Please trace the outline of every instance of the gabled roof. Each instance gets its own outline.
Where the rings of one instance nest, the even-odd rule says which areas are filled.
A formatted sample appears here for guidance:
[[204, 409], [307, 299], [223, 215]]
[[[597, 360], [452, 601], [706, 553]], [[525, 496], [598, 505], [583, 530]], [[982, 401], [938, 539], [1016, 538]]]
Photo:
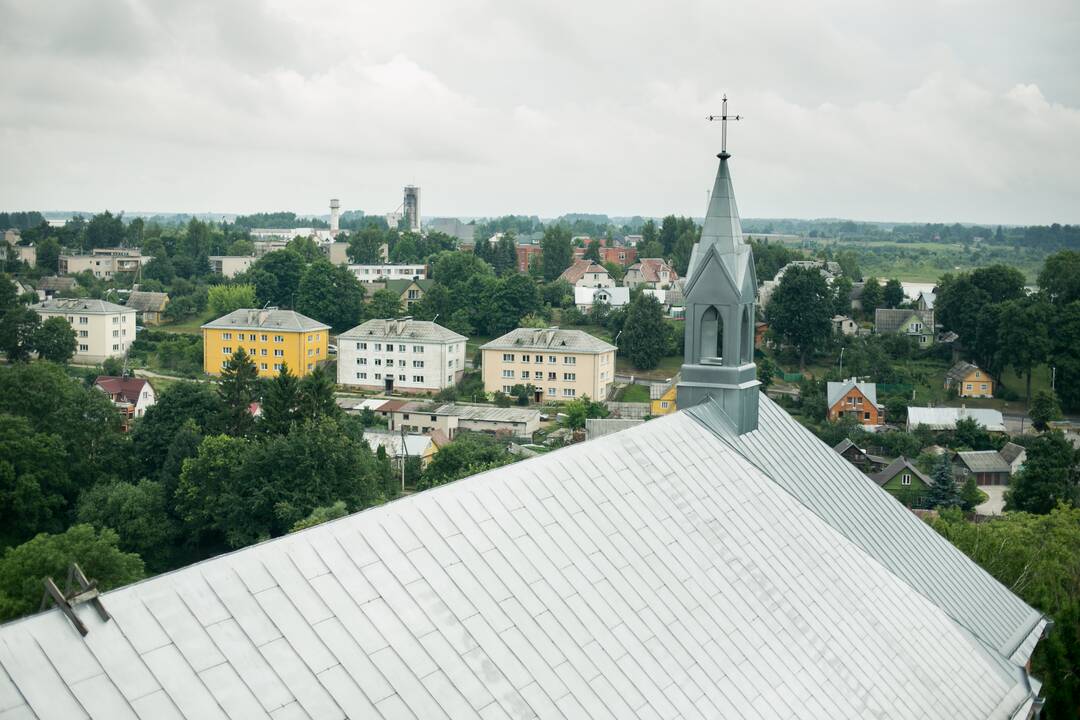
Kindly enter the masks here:
[[99, 376], [95, 380], [94, 385], [104, 391], [112, 398], [132, 404], [137, 404], [144, 389], [148, 385], [148, 381], [142, 378], [131, 377]]
[[518, 328], [481, 346], [485, 350], [495, 349], [524, 351], [538, 349], [547, 351], [566, 352], [580, 352], [597, 353], [615, 350], [616, 347], [584, 331], [555, 328], [538, 329], [532, 328]]
[[587, 440], [593, 440], [642, 424], [645, 420], [639, 419], [607, 418], [587, 418], [585, 430]]
[[236, 310], [201, 326], [204, 329], [262, 329], [301, 332], [330, 329], [330, 326], [291, 310], [284, 310], [276, 308], [259, 309], [254, 307]]
[[433, 443], [432, 438], [427, 435], [408, 433], [403, 436], [400, 432], [365, 429], [363, 436], [373, 451], [382, 446], [390, 458], [413, 457], [420, 458], [430, 449]]
[[933, 310], [917, 310], [902, 308], [877, 308], [875, 312], [875, 330], [879, 333], [895, 333], [914, 316], [921, 320], [924, 326], [924, 333], [934, 333], [934, 319]]
[[485, 405], [470, 405], [455, 403], [446, 403], [433, 410], [431, 414], [455, 416], [463, 420], [523, 424], [537, 423], [540, 419], [540, 410], [536, 408], [514, 407], [501, 407]]
[[643, 258], [638, 260], [629, 267], [626, 271], [638, 270], [642, 275], [643, 281], [656, 283], [663, 282], [660, 277], [660, 271], [665, 268], [669, 273], [669, 277], [668, 282], [672, 282], [678, 278], [678, 274], [666, 261], [661, 258]]
[[591, 287], [574, 287], [575, 304], [580, 305], [593, 305], [596, 301], [598, 295], [605, 297], [607, 302], [613, 307], [617, 307], [625, 305], [629, 303], [629, 287], [623, 287], [593, 288]]
[[961, 361], [952, 366], [946, 373], [946, 377], [957, 382], [961, 382], [966, 379], [969, 375], [979, 369], [976, 365], [968, 362]]
[[362, 339], [383, 339], [412, 341], [447, 342], [467, 341], [466, 337], [433, 322], [416, 320], [408, 318], [398, 319], [375, 319], [369, 320], [339, 335], [339, 339], [351, 340]]
[[861, 453], [865, 454], [865, 451], [857, 446], [848, 438], [844, 438], [842, 441], [833, 447], [834, 452], [841, 454], [853, 447]]
[[649, 385], [650, 395], [650, 400], [660, 400], [673, 386], [677, 385], [681, 378], [681, 373], [674, 376], [661, 383], [653, 383]]
[[857, 389], [871, 404], [877, 406], [876, 393], [876, 383], [861, 382], [854, 378], [838, 382], [827, 382], [827, 402], [829, 407], [832, 407], [853, 389]]
[[601, 273], [605, 275], [609, 275], [607, 269], [591, 260], [585, 259], [575, 259], [571, 265], [562, 272], [559, 278], [573, 285], [588, 273]]
[[420, 278], [415, 279], [409, 278], [402, 278], [400, 279], [389, 279], [385, 281], [385, 289], [389, 290], [397, 294], [403, 293], [406, 289], [415, 284], [425, 292], [434, 284], [434, 280], [430, 279]]
[[972, 473], [1011, 473], [1011, 466], [997, 451], [991, 450], [983, 451], [962, 451], [957, 453], [958, 458]]
[[125, 306], [141, 312], [163, 312], [169, 300], [168, 294], [161, 292], [139, 291], [132, 291], [129, 295]]
[[886, 467], [880, 471], [869, 476], [873, 480], [879, 485], [883, 485], [893, 478], [901, 471], [905, 470], [913, 474], [921, 480], [925, 485], [930, 486], [934, 485], [932, 478], [923, 473], [910, 461], [905, 456], [900, 456], [894, 460]]
[[1026, 453], [1026, 448], [1014, 442], [1008, 442], [1000, 449], [999, 454], [1004, 460], [1011, 465], [1021, 454]]
[[924, 425], [933, 430], [954, 430], [959, 419], [973, 419], [987, 430], [993, 432], [1006, 432], [1002, 412], [992, 409], [978, 408], [930, 407], [907, 407], [908, 422], [908, 427], [914, 428], [920, 425]]
[[30, 309], [39, 312], [93, 314], [135, 313], [134, 309], [129, 308], [103, 300], [88, 298], [59, 298], [55, 297], [30, 306]]
[[[84, 640], [57, 608], [0, 627], [0, 699], [9, 713], [40, 717], [335, 718], [637, 718], [746, 717], [1011, 718], [1026, 712], [1033, 695], [1025, 671], [987, 645], [980, 624], [960, 622], [857, 541], [841, 518], [849, 516], [904, 554], [939, 591], [979, 610], [1012, 633], [1021, 624], [996, 601], [1000, 595], [1037, 614], [820, 442], [801, 437], [799, 426], [763, 397], [763, 429], [732, 438], [707, 415], [723, 416], [715, 402], [670, 415], [596, 440], [545, 454], [102, 594], [110, 622], [85, 605], [75, 611], [90, 630]], [[792, 472], [841, 507], [850, 505], [841, 488], [852, 491], [860, 502], [832, 512], [794, 491], [761, 452], [809, 453]], [[974, 573], [982, 584], [961, 586]], [[793, 444], [774, 442], [795, 433]]]

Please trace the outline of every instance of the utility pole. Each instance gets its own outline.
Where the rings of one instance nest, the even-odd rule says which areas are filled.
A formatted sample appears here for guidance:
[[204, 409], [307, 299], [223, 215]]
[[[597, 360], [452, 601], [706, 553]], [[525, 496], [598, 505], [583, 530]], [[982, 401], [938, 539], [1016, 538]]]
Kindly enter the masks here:
[[841, 379], [843, 381], [843, 355], [846, 348], [842, 347], [840, 352], [839, 359], [839, 368]]

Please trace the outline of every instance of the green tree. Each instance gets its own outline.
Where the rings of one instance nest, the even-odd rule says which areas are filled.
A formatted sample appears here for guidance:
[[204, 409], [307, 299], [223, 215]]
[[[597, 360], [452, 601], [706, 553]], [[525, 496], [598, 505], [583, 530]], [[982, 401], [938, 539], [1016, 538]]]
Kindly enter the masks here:
[[36, 259], [37, 267], [44, 269], [51, 273], [58, 272], [59, 266], [59, 257], [61, 253], [61, 247], [59, 242], [55, 238], [49, 237], [38, 243], [36, 250]]
[[460, 432], [453, 441], [441, 448], [423, 472], [418, 487], [423, 489], [443, 484], [513, 462], [516, 458], [507, 451], [505, 445], [494, 437], [480, 433]]
[[335, 383], [333, 378], [323, 366], [317, 366], [314, 370], [301, 379], [297, 385], [297, 415], [300, 420], [318, 420], [324, 418], [338, 418], [344, 413], [336, 403], [334, 396]]
[[251, 403], [258, 397], [258, 371], [255, 364], [243, 347], [238, 347], [231, 356], [228, 364], [222, 371], [218, 386], [218, 392], [223, 404], [225, 428], [230, 435], [243, 436], [249, 433], [255, 422], [250, 409]]
[[348, 242], [347, 255], [351, 262], [361, 264], [375, 264], [383, 262], [381, 255], [381, 247], [387, 240], [383, 230], [373, 226], [366, 226], [352, 234]]
[[954, 442], [956, 447], [967, 447], [973, 450], [982, 450], [995, 449], [988, 431], [975, 418], [961, 418], [956, 423], [954, 435]]
[[1054, 367], [1056, 378], [1055, 388], [1065, 409], [1080, 410], [1080, 353], [1076, 352], [1076, 348], [1080, 347], [1080, 299], [1061, 306], [1057, 311], [1052, 335], [1050, 360]]
[[583, 258], [599, 264], [601, 263], [600, 246], [599, 240], [590, 240], [587, 244]]
[[261, 429], [270, 434], [286, 434], [294, 422], [299, 419], [300, 392], [299, 380], [291, 371], [286, 363], [282, 363], [281, 368], [277, 375], [267, 383], [262, 404], [262, 414], [259, 424]]
[[304, 272], [299, 284], [296, 302], [296, 311], [332, 326], [334, 332], [342, 332], [358, 324], [362, 319], [365, 294], [365, 289], [353, 273], [343, 266], [336, 266], [325, 260], [319, 259], [308, 266]]
[[225, 315], [239, 309], [257, 307], [256, 290], [254, 285], [246, 283], [239, 284], [226, 284], [210, 286], [207, 290], [207, 305], [216, 318]]
[[805, 368], [807, 358], [823, 346], [831, 335], [832, 299], [827, 282], [817, 268], [792, 267], [787, 270], [772, 295], [766, 308], [766, 318], [770, 325], [770, 331], [799, 353], [801, 371]]
[[586, 395], [568, 403], [563, 407], [563, 412], [566, 416], [564, 422], [565, 426], [574, 429], [583, 429], [586, 424], [586, 420], [592, 418], [603, 418], [608, 416], [609, 412], [606, 406], [601, 402], [592, 401]]
[[573, 262], [573, 250], [571, 244], [571, 234], [568, 228], [562, 225], [552, 225], [545, 228], [541, 244], [542, 250], [543, 276], [545, 281], [550, 282], [558, 278]]
[[888, 280], [884, 287], [882, 295], [882, 300], [885, 307], [892, 308], [897, 308], [904, 302], [905, 298], [903, 288], [901, 282], [897, 279], [893, 278]]
[[779, 372], [779, 368], [773, 360], [767, 356], [762, 356], [757, 363], [757, 378], [761, 384], [761, 391], [764, 392], [773, 384], [775, 377]]
[[68, 362], [74, 354], [77, 348], [77, 342], [76, 335], [70, 324], [63, 317], [52, 317], [43, 321], [33, 333], [30, 341], [34, 349], [42, 359], [61, 364]]
[[1030, 404], [1032, 398], [1031, 387], [1033, 369], [1047, 360], [1051, 350], [1050, 328], [1052, 320], [1052, 307], [1041, 298], [1035, 297], [1003, 302], [1001, 309], [999, 336], [999, 341], [1003, 354], [1017, 373], [1026, 375], [1026, 391], [1025, 396]]
[[487, 313], [489, 335], [499, 336], [519, 326], [522, 317], [540, 309], [541, 305], [540, 293], [534, 281], [526, 275], [515, 273], [499, 280], [491, 300], [490, 308]]
[[1058, 420], [1061, 416], [1061, 410], [1056, 397], [1052, 391], [1046, 390], [1040, 390], [1035, 393], [1029, 408], [1029, 416], [1035, 428], [1040, 431], [1046, 431], [1049, 421]]
[[311, 238], [298, 236], [287, 242], [286, 248], [296, 253], [303, 259], [305, 263], [312, 263], [324, 257], [317, 244]]
[[402, 316], [402, 305], [399, 295], [384, 288], [373, 293], [366, 307], [366, 316], [370, 318], [383, 319], [388, 319]]
[[175, 550], [179, 537], [178, 528], [169, 513], [172, 498], [166, 495], [165, 485], [158, 481], [143, 479], [136, 484], [115, 481], [98, 483], [84, 491], [79, 498], [76, 514], [78, 522], [91, 525], [100, 530], [108, 528], [118, 532], [120, 550], [140, 555], [151, 572], [162, 572], [174, 566]]
[[639, 370], [648, 370], [658, 366], [663, 353], [667, 329], [661, 305], [654, 297], [641, 293], [630, 302], [623, 328], [622, 345], [632, 365]]
[[24, 362], [29, 360], [33, 349], [33, 339], [40, 323], [40, 317], [36, 312], [21, 305], [15, 305], [0, 313], [0, 348], [6, 355], [10, 362]]
[[861, 298], [862, 311], [868, 316], [872, 318], [876, 310], [885, 304], [885, 298], [884, 289], [880, 284], [878, 278], [871, 276], [865, 281], [863, 291]]
[[96, 582], [99, 589], [104, 591], [139, 580], [144, 576], [144, 565], [138, 555], [120, 551], [118, 534], [108, 529], [97, 531], [89, 525], [77, 524], [60, 534], [40, 534], [19, 546], [7, 550], [0, 562], [0, 620], [6, 621], [36, 611], [42, 598], [42, 581], [47, 577], [52, 577], [62, 586], [71, 562], [77, 562], [88, 577]]
[[946, 452], [938, 460], [935, 464], [931, 478], [933, 483], [929, 491], [927, 501], [930, 508], [949, 508], [959, 506], [961, 502], [952, 469], [951, 460]]
[[122, 245], [126, 234], [121, 215], [114, 215], [107, 210], [102, 213], [94, 215], [87, 224], [84, 239], [84, 249], [88, 250], [98, 248], [118, 247]]
[[700, 235], [700, 231], [696, 228], [686, 230], [679, 235], [673, 247], [671, 256], [674, 267], [677, 273], [681, 276], [685, 276], [687, 271], [692, 250]]
[[289, 531], [295, 532], [309, 528], [326, 522], [344, 517], [348, 514], [348, 510], [344, 501], [336, 501], [328, 506], [322, 506], [314, 508], [310, 514], [303, 519], [296, 522]]
[[1077, 504], [1080, 500], [1078, 485], [1080, 481], [1080, 454], [1059, 431], [1039, 435], [1027, 447], [1026, 459], [1022, 468], [1015, 475], [1005, 497], [1007, 510], [1044, 514], [1051, 512], [1059, 502]]
[[158, 395], [156, 403], [148, 408], [144, 416], [134, 426], [130, 434], [133, 444], [136, 463], [146, 477], [166, 479], [159, 475], [172, 459], [173, 482], [179, 476], [179, 465], [183, 459], [194, 455], [191, 445], [194, 440], [196, 448], [202, 437], [223, 432], [224, 406], [220, 396], [211, 386], [201, 383], [179, 382], [170, 386]]
[[[1046, 293], [1052, 303], [1061, 306], [1080, 300], [1080, 251], [1074, 250], [1063, 250], [1047, 257], [1038, 276], [1038, 285], [1042, 292]], [[41, 263], [41, 252], [39, 247], [37, 262]]]
[[288, 249], [284, 249], [268, 253], [255, 262], [243, 276], [244, 281], [255, 284], [257, 301], [260, 306], [268, 304], [272, 306], [292, 308], [305, 265], [303, 258], [297, 253]]
[[58, 531], [62, 529], [69, 501], [75, 490], [68, 473], [68, 454], [60, 435], [36, 432], [27, 418], [0, 413], [0, 547], [24, 541], [37, 532], [44, 530]]

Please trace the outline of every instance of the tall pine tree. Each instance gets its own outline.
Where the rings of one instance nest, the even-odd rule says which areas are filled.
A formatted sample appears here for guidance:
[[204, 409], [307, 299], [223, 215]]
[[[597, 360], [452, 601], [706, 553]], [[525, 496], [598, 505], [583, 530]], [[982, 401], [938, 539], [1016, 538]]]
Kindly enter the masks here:
[[298, 408], [300, 397], [299, 381], [289, 368], [286, 363], [282, 363], [278, 376], [272, 379], [267, 386], [262, 406], [262, 416], [260, 426], [263, 431], [275, 435], [282, 435], [287, 433], [292, 425], [298, 418]]
[[251, 404], [258, 396], [258, 372], [256, 366], [242, 346], [232, 354], [227, 367], [222, 372], [218, 387], [219, 394], [224, 404], [225, 428], [227, 433], [236, 437], [246, 436], [255, 424], [250, 408]]
[[943, 453], [934, 467], [932, 478], [933, 483], [928, 495], [928, 503], [931, 508], [940, 508], [945, 509], [959, 506], [961, 502], [953, 473], [950, 459], [948, 453]]

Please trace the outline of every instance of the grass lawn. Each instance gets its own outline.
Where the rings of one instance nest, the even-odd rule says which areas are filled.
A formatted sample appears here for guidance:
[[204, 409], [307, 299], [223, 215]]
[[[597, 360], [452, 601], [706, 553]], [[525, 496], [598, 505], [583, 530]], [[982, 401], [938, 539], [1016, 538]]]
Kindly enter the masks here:
[[616, 373], [631, 375], [637, 378], [656, 380], [666, 380], [678, 373], [683, 363], [683, 356], [666, 356], [660, 359], [660, 363], [657, 367], [650, 370], [641, 370], [632, 366], [628, 358], [620, 356], [616, 357]]
[[186, 319], [182, 321], [154, 326], [153, 329], [169, 332], [192, 334], [200, 334], [200, 326], [214, 319], [211, 313], [203, 316], [197, 316]]
[[615, 399], [619, 402], [640, 402], [645, 403], [650, 401], [650, 392], [648, 387], [644, 385], [634, 384], [629, 384], [620, 389]]

